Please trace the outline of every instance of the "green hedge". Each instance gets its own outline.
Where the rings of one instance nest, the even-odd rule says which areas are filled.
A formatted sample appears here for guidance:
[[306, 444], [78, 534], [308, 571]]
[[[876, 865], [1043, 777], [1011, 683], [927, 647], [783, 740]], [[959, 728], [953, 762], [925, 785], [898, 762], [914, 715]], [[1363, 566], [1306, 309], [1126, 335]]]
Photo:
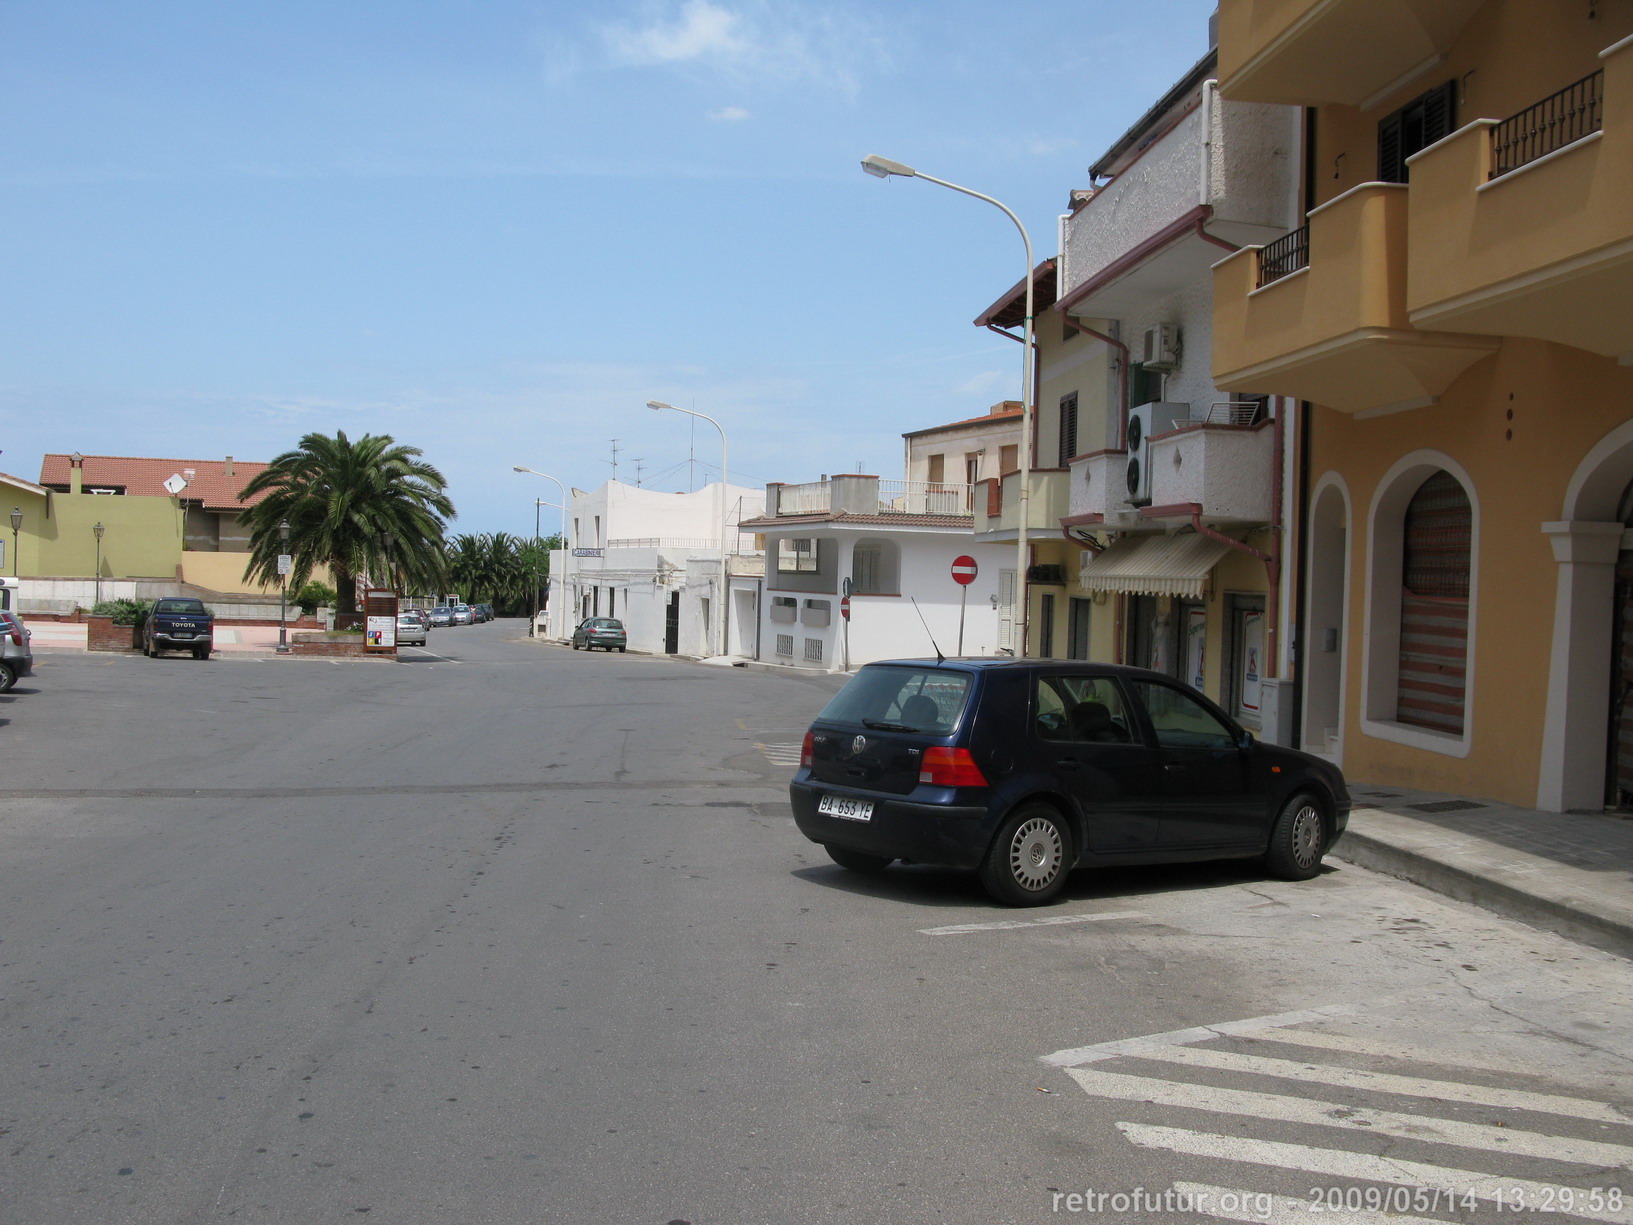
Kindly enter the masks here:
[[132, 626], [141, 625], [145, 620], [150, 606], [147, 602], [129, 598], [107, 599], [96, 604], [91, 611], [93, 615], [112, 617], [114, 625]]

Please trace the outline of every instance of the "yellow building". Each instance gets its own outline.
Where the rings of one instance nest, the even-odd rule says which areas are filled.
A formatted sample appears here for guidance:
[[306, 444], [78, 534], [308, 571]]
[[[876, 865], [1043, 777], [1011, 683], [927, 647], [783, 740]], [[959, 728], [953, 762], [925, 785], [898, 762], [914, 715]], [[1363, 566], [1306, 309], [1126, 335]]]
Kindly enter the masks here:
[[1633, 801], [1633, 378], [1633, 2], [1541, 6], [1529, 0], [1221, 0], [1217, 91], [1227, 102], [1305, 107], [1300, 156], [1303, 224], [1222, 259], [1213, 270], [1213, 376], [1220, 388], [1301, 400], [1300, 532], [1288, 554], [1298, 565], [1299, 729], [1304, 746], [1337, 756], [1349, 776], [1565, 811]]
[[245, 578], [250, 544], [248, 528], [238, 523], [240, 491], [266, 464], [223, 459], [215, 461], [84, 455], [46, 454], [38, 483], [7, 479], [18, 527], [13, 554], [6, 569], [24, 579], [138, 579], [185, 583], [222, 594], [276, 595], [277, 587], [265, 588]]

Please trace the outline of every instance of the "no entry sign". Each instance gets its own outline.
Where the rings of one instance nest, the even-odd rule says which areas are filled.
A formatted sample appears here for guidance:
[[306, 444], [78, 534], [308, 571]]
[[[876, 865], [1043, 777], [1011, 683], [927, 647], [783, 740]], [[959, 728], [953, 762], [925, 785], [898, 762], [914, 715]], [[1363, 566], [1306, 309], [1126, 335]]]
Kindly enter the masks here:
[[959, 584], [965, 586], [973, 583], [978, 573], [978, 568], [975, 559], [967, 555], [962, 555], [954, 559], [951, 566], [951, 574], [954, 581]]
[[840, 600], [840, 611], [842, 618], [848, 621], [851, 615], [851, 597], [847, 595]]

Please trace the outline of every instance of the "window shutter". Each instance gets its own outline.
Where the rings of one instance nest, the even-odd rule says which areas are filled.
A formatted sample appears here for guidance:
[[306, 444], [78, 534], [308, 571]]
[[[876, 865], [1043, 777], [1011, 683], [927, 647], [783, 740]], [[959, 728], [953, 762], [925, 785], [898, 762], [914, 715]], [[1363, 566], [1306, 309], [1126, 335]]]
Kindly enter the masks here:
[[1425, 148], [1451, 134], [1453, 127], [1455, 103], [1455, 81], [1449, 81], [1442, 86], [1429, 92], [1422, 97], [1423, 111], [1423, 143], [1419, 148]]
[[1383, 182], [1398, 183], [1406, 181], [1404, 159], [1402, 152], [1402, 116], [1399, 111], [1380, 120], [1378, 131], [1378, 179]]
[[1398, 721], [1459, 735], [1464, 729], [1472, 528], [1472, 507], [1459, 481], [1442, 471], [1425, 481], [1409, 504], [1405, 517], [1397, 717]]
[[1077, 392], [1072, 392], [1060, 399], [1060, 417], [1059, 466], [1065, 466], [1070, 458], [1077, 453], [1078, 401]]

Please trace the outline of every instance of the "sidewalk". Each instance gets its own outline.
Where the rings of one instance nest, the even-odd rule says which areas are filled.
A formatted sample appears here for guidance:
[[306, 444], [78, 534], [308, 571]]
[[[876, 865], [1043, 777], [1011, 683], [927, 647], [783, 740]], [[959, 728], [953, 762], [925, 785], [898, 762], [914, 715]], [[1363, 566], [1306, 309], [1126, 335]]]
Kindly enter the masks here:
[[[214, 653], [228, 655], [274, 655], [279, 632], [278, 626], [240, 625], [236, 626], [217, 625], [213, 637]], [[28, 623], [31, 639], [31, 647], [37, 655], [71, 651], [84, 652], [87, 648], [87, 626], [81, 623], [34, 621]]]
[[1626, 957], [1633, 957], [1633, 817], [1586, 813], [1547, 813], [1485, 801], [1354, 781], [1349, 785], [1354, 805], [1348, 828], [1331, 856], [1405, 880], [1508, 917]]

